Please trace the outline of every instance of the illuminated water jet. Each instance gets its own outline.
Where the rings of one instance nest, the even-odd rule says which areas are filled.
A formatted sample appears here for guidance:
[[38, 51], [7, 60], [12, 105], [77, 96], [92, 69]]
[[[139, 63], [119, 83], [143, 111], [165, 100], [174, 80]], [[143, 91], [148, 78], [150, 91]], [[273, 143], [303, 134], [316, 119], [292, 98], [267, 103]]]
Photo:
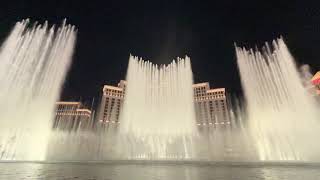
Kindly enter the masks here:
[[120, 125], [119, 132], [121, 137], [125, 137], [127, 141], [131, 142], [132, 147], [126, 146], [129, 150], [128, 158], [141, 158], [145, 159], [151, 158], [155, 159], [178, 158], [189, 158], [192, 153], [189, 146], [191, 142], [190, 137], [197, 135], [193, 97], [193, 91], [192, 87], [193, 81], [190, 60], [187, 56], [185, 59], [178, 58], [177, 62], [173, 61], [170, 65], [155, 65], [148, 61], [140, 60], [136, 57], [130, 56], [127, 74], [127, 83], [124, 104], [120, 116]]
[[0, 106], [1, 111], [0, 116], [0, 160], [44, 160], [46, 156], [46, 149], [51, 129], [55, 106], [55, 102], [59, 97], [62, 84], [65, 79], [66, 73], [69, 68], [73, 51], [76, 35], [74, 27], [63, 23], [61, 27], [57, 29], [53, 27], [49, 28], [47, 22], [42, 25], [35, 24], [30, 27], [29, 20], [18, 21], [1, 48], [0, 55]]
[[248, 50], [236, 47], [236, 51], [241, 79], [247, 105], [247, 129], [250, 133], [259, 156], [259, 160], [270, 160], [274, 161], [287, 160], [296, 160], [313, 161], [319, 158], [320, 145], [317, 140], [320, 128], [320, 123], [318, 120], [319, 114], [314, 100], [303, 85], [302, 81], [293, 58], [283, 40], [278, 39], [273, 42], [271, 48], [267, 43], [263, 52], [259, 51]]

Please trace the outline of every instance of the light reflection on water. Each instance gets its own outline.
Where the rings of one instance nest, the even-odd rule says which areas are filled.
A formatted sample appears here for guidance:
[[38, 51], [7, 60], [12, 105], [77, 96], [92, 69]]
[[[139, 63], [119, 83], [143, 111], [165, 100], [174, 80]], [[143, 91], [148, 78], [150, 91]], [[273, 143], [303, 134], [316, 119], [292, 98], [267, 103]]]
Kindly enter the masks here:
[[97, 179], [106, 180], [142, 180], [146, 179], [151, 180], [180, 180], [184, 179], [189, 180], [207, 180], [211, 179], [226, 180], [232, 179], [233, 180], [283, 180], [320, 179], [320, 166], [264, 166], [220, 165], [204, 165], [190, 164], [186, 165], [178, 164], [168, 164], [170, 165], [160, 164], [155, 165], [147, 164], [115, 164], [109, 163], [105, 164], [101, 163], [83, 163], [79, 164], [65, 163], [50, 164], [32, 163], [0, 163], [0, 179], [43, 179], [47, 180], [70, 179], [84, 179], [93, 180]]

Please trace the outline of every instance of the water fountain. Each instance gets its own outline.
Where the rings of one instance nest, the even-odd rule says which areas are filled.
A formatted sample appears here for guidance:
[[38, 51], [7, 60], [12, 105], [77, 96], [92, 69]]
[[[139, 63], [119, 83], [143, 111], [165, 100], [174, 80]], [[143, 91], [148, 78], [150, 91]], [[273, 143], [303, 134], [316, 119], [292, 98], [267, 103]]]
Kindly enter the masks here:
[[56, 101], [59, 97], [62, 84], [65, 79], [66, 73], [69, 68], [73, 51], [76, 35], [74, 27], [63, 23], [61, 27], [57, 29], [54, 27], [49, 28], [47, 21], [42, 25], [32, 24], [31, 26], [28, 19], [16, 23], [13, 29], [1, 47], [0, 56], [0, 107], [1, 111], [0, 116], [0, 160], [45, 160], [47, 144], [50, 134]]
[[259, 160], [276, 161], [314, 161], [319, 158], [318, 153], [320, 149], [319, 143], [316, 143], [319, 133], [320, 123], [318, 120], [319, 114], [314, 100], [303, 85], [294, 60], [283, 40], [284, 39], [278, 39], [272, 42], [272, 48], [267, 43], [262, 52], [260, 51], [247, 50], [243, 48], [236, 47], [237, 60], [247, 105], [247, 127], [259, 156]]
[[129, 150], [127, 157], [131, 158], [156, 159], [165, 159], [178, 158], [187, 159], [193, 156], [192, 147], [192, 137], [197, 136], [197, 131], [195, 119], [195, 114], [193, 98], [193, 91], [192, 87], [193, 81], [190, 60], [187, 56], [183, 59], [178, 58], [177, 62], [173, 61], [171, 64], [158, 66], [148, 61], [139, 60], [138, 57], [130, 56], [127, 74], [127, 85], [125, 91], [125, 98], [120, 117], [120, 125], [119, 132], [121, 137], [125, 137], [126, 141], [130, 142], [131, 146], [126, 146], [127, 142], [121, 144]]
[[245, 105], [240, 103], [230, 110], [231, 126], [224, 128], [214, 127], [208, 128], [203, 132], [199, 132], [196, 128], [192, 86], [192, 73], [189, 58], [179, 59], [166, 66], [159, 66], [130, 55], [127, 76], [127, 83], [124, 103], [120, 115], [120, 125], [114, 126], [114, 130], [100, 133], [76, 132], [56, 141], [62, 144], [53, 143], [55, 148], [54, 152], [63, 152], [58, 155], [54, 154], [53, 159], [61, 158], [63, 160], [106, 160], [110, 159], [143, 160], [166, 160], [183, 161], [190, 160], [199, 162], [212, 161], [238, 161], [245, 162], [252, 161], [256, 162], [271, 161], [311, 161], [317, 158], [318, 145], [309, 140], [317, 137], [319, 124], [317, 120], [318, 114], [316, 110], [317, 106], [306, 90], [292, 57], [282, 39], [278, 39], [273, 44], [272, 50], [267, 44], [264, 52], [243, 49], [236, 46], [238, 64], [245, 95]]
[[[52, 160], [72, 161], [77, 160], [118, 160], [182, 160], [195, 158], [195, 155], [193, 142], [198, 134], [195, 119], [194, 105], [193, 103], [192, 74], [189, 56], [184, 59], [178, 58], [177, 62], [173, 61], [171, 64], [159, 66], [130, 55], [127, 76], [127, 85], [125, 88], [125, 100], [120, 115], [120, 124], [114, 124], [107, 129], [102, 128], [92, 132], [86, 132], [81, 130], [73, 132], [55, 131], [51, 139], [47, 159]], [[111, 117], [115, 117], [117, 107], [113, 107]]]
[[[292, 56], [281, 38], [274, 41], [271, 48], [267, 43], [263, 51], [247, 50], [243, 48], [236, 47], [237, 60], [244, 92], [246, 106], [240, 105], [230, 111], [231, 125], [227, 128], [209, 128], [204, 132], [199, 132], [196, 126], [192, 84], [192, 71], [189, 57], [175, 61], [168, 65], [156, 65], [133, 56], [129, 58], [125, 99], [120, 115], [120, 124], [111, 131], [92, 132], [80, 129], [73, 132], [51, 131], [54, 107], [70, 64], [76, 37], [74, 27], [63, 23], [61, 27], [57, 29], [53, 27], [49, 29], [48, 24], [30, 26], [28, 19], [17, 23], [1, 48], [0, 55], [0, 110], [0, 160], [106, 160], [110, 159], [149, 160], [238, 161], [307, 161], [320, 160], [317, 152], [320, 150], [320, 145], [315, 143], [320, 125], [317, 119], [319, 115], [316, 104], [305, 88]], [[304, 70], [304, 78], [308, 78], [310, 74]]]

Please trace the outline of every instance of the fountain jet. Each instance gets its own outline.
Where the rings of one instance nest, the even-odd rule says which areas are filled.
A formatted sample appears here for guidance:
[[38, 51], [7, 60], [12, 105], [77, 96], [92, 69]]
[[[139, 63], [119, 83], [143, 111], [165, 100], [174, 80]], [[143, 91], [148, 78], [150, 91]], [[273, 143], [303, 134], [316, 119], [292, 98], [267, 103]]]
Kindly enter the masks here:
[[[176, 155], [170, 155], [169, 151], [170, 147], [174, 146], [173, 150], [178, 158], [187, 158], [190, 156], [189, 147], [186, 147], [189, 141], [189, 137], [196, 135], [197, 131], [196, 127], [192, 85], [193, 81], [190, 60], [187, 56], [183, 59], [178, 58], [177, 62], [175, 61], [168, 65], [156, 65], [133, 56], [130, 56], [127, 74], [127, 85], [125, 91], [125, 98], [124, 103], [120, 117], [120, 128], [119, 130], [120, 136], [129, 138], [130, 142], [134, 141], [134, 145], [129, 148], [135, 157], [161, 159]], [[133, 155], [128, 155], [128, 157], [132, 157]]]
[[16, 23], [13, 29], [1, 47], [0, 54], [0, 107], [1, 111], [0, 116], [0, 160], [44, 160], [46, 155], [46, 148], [52, 124], [52, 119], [54, 114], [55, 102], [59, 98], [61, 87], [71, 62], [76, 36], [74, 27], [63, 22], [62, 26], [58, 28], [52, 27], [48, 27], [48, 23], [30, 25], [28, 19]]
[[297, 68], [294, 59], [290, 53], [283, 39], [274, 40], [271, 47], [267, 43], [265, 48], [261, 51], [236, 47], [236, 51], [238, 66], [240, 72], [242, 85], [247, 103], [247, 120], [248, 128], [258, 153], [260, 160], [270, 160], [274, 161], [287, 160], [297, 160], [312, 161], [319, 157], [318, 154], [320, 148], [316, 138], [319, 134], [320, 124], [318, 121], [319, 114], [314, 100], [303, 85]]

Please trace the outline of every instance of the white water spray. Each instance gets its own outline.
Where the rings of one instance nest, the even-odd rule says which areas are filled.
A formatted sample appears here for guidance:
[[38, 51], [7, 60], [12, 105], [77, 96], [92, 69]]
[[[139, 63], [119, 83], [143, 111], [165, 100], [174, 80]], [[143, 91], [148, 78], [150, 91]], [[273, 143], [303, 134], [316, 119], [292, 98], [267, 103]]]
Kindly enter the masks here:
[[50, 133], [55, 105], [56, 100], [59, 98], [61, 87], [69, 68], [73, 51], [76, 35], [74, 27], [64, 23], [60, 28], [56, 29], [53, 27], [49, 28], [47, 22], [42, 25], [33, 24], [31, 28], [28, 20], [23, 20], [15, 25], [9, 36], [3, 44], [0, 53], [0, 107], [1, 111], [0, 116], [0, 159], [5, 160], [44, 160], [46, 155], [46, 149]]
[[[149, 155], [155, 158], [169, 158], [168, 144], [173, 144], [179, 142], [180, 146], [177, 150], [184, 149], [178, 153], [183, 157], [188, 157], [189, 155], [187, 144], [186, 142], [189, 137], [196, 135], [197, 131], [195, 118], [192, 83], [193, 84], [191, 67], [189, 58], [179, 59], [166, 66], [162, 65], [159, 67], [147, 61], [140, 60], [136, 57], [130, 56], [127, 74], [127, 85], [125, 95], [125, 99], [122, 111], [120, 117], [120, 135], [128, 137], [138, 145], [140, 142], [140, 151], [145, 153], [138, 155], [144, 158]], [[137, 148], [131, 151], [137, 151]], [[134, 153], [139, 154], [139, 152]]]
[[282, 39], [278, 39], [272, 43], [272, 47], [266, 46], [263, 52], [243, 49], [236, 47], [238, 63], [243, 88], [247, 103], [248, 130], [250, 131], [252, 137], [259, 155], [260, 160], [271, 160], [275, 161], [284, 160], [302, 160], [313, 161], [320, 156], [318, 154], [320, 148], [317, 142], [317, 137], [319, 136], [320, 124], [318, 120], [319, 114], [317, 111], [315, 103], [311, 96], [304, 87], [294, 61], [287, 47]]

